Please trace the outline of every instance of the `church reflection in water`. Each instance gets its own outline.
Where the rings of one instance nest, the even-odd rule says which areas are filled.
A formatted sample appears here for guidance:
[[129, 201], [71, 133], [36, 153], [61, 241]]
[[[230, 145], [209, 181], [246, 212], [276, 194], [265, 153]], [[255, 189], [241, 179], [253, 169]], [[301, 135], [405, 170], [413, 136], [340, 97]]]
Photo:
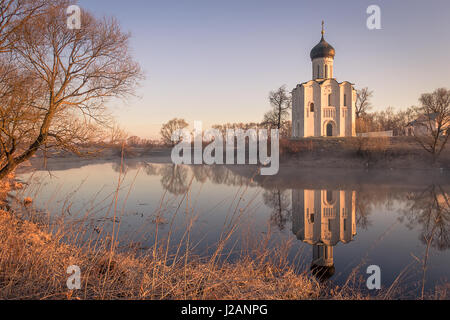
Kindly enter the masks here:
[[341, 190], [294, 190], [292, 192], [292, 230], [298, 239], [313, 246], [311, 270], [315, 276], [321, 280], [329, 279], [335, 272], [333, 253], [334, 247], [340, 242], [345, 244], [353, 240], [356, 234], [355, 207], [356, 198], [355, 191]]

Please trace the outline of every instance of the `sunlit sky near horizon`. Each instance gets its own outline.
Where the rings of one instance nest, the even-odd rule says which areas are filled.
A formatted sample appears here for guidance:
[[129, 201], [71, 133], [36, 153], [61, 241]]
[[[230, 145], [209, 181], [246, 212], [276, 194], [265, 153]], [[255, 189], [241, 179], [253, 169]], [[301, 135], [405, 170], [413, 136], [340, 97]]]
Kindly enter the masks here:
[[[339, 82], [346, 80], [355, 84], [356, 88], [368, 87], [375, 92], [372, 102], [376, 111], [392, 106], [400, 110], [416, 104], [420, 95], [440, 87], [450, 88], [450, 0], [349, 0], [345, 1], [325, 0], [317, 1], [271, 0], [229, 0], [225, 1], [205, 0], [134, 0], [130, 1], [108, 0], [82, 0], [77, 3], [97, 16], [116, 16], [125, 30], [132, 33], [131, 46], [133, 55], [143, 68], [146, 78], [137, 91], [138, 97], [125, 101], [112, 101], [111, 106], [118, 122], [131, 134], [147, 138], [157, 138], [161, 124], [175, 117], [183, 118], [192, 124], [194, 120], [203, 121], [204, 127], [227, 122], [259, 122], [270, 107], [267, 98], [269, 91], [285, 84], [290, 90], [297, 84], [311, 79], [310, 51], [320, 40], [321, 21], [325, 20], [325, 39], [336, 48], [334, 75]], [[369, 30], [366, 25], [368, 5], [377, 4], [381, 9], [382, 30]]]

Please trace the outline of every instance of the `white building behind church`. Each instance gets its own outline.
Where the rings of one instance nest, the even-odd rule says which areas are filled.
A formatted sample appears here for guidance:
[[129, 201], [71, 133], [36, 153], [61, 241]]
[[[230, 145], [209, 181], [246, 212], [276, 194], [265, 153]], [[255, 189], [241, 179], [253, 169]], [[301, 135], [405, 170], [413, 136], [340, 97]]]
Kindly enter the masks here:
[[356, 91], [352, 83], [346, 81], [339, 83], [334, 77], [334, 65], [335, 49], [324, 40], [324, 31], [322, 27], [322, 36], [321, 40], [312, 50], [310, 55], [312, 62], [312, 80], [303, 83], [296, 86], [292, 92], [292, 132], [293, 138], [314, 137], [328, 136], [329, 137], [345, 137], [356, 136], [355, 122], [356, 116], [355, 110], [356, 96]]

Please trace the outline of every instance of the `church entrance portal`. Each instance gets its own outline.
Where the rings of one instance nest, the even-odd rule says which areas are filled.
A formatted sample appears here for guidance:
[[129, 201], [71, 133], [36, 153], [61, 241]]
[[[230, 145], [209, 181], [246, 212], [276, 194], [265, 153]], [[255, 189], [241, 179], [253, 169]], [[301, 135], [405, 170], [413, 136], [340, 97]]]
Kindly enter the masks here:
[[326, 127], [326, 136], [328, 137], [332, 137], [333, 135], [333, 127], [332, 123], [328, 123]]

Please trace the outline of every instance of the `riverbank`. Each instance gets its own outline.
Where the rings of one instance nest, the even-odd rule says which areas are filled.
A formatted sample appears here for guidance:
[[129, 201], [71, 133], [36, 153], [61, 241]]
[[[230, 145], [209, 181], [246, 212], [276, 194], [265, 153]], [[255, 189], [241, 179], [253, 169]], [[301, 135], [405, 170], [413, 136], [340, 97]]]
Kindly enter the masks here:
[[[338, 169], [365, 170], [369, 169], [382, 170], [450, 170], [450, 147], [445, 148], [437, 161], [433, 162], [431, 155], [424, 150], [412, 137], [392, 137], [390, 138], [311, 138], [292, 140], [280, 139], [280, 169]], [[102, 163], [120, 160], [122, 153], [118, 147], [109, 147], [101, 150], [93, 156], [81, 158], [70, 153], [56, 153], [46, 160], [41, 153], [32, 158], [21, 170], [26, 170], [32, 168], [43, 168], [49, 165], [51, 169], [60, 170], [90, 163]], [[124, 158], [129, 161], [142, 159], [152, 163], [172, 163], [171, 156], [172, 149], [167, 147], [155, 147], [127, 146], [123, 154]]]

